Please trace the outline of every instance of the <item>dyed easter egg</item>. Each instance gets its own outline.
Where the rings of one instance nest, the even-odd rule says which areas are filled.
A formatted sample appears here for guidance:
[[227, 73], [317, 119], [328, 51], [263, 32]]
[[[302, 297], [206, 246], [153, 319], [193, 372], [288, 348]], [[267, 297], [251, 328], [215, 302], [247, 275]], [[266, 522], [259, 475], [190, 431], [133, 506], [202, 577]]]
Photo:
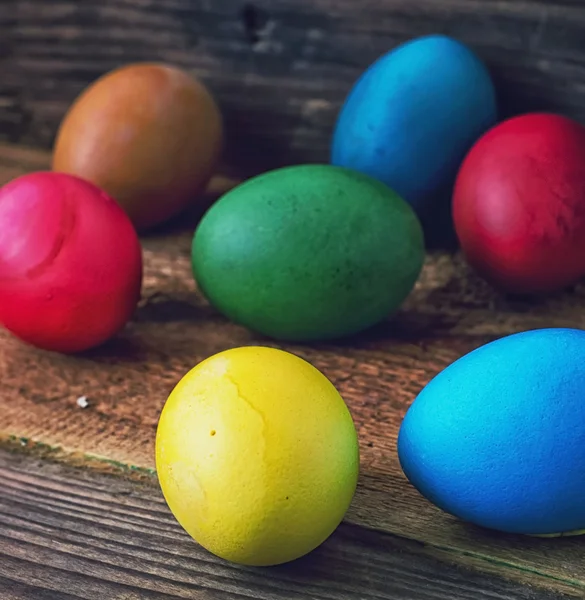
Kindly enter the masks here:
[[585, 128], [572, 120], [554, 114], [530, 114], [513, 118], [495, 127], [479, 140], [466, 158], [457, 179], [453, 202], [453, 215], [458, 238], [469, 263], [488, 281], [505, 291], [526, 293], [552, 291], [574, 283], [585, 274]]
[[247, 347], [228, 350], [207, 359], [186, 374], [170, 395], [161, 414], [156, 435], [156, 467], [162, 491], [173, 514], [189, 534], [206, 549], [229, 561], [254, 566], [275, 565], [296, 559], [317, 547], [336, 529], [348, 509], [356, 488], [359, 466], [359, 451], [356, 431], [348, 409], [338, 392], [325, 376], [307, 362], [289, 353], [271, 348]]
[[68, 111], [60, 127], [54, 148], [53, 169], [79, 176], [98, 185], [118, 201], [138, 228], [143, 229], [160, 223], [177, 214], [191, 202], [198, 202], [197, 197], [204, 189], [214, 171], [220, 152], [222, 140], [222, 122], [220, 113], [211, 95], [201, 83], [180, 69], [162, 64], [138, 63], [117, 69], [105, 75], [83, 92]]
[[254, 178], [227, 193], [206, 214], [195, 232], [192, 249], [192, 261], [195, 278], [201, 290], [213, 305], [232, 320], [273, 338], [301, 341], [335, 338], [358, 332], [378, 322], [396, 310], [410, 292], [420, 272], [424, 257], [424, 243], [420, 225], [412, 209], [396, 194], [385, 185], [360, 173], [327, 165], [305, 165], [283, 168]]
[[114, 200], [92, 184], [71, 175], [52, 173], [34, 173], [17, 178], [0, 189], [0, 323], [19, 338], [40, 348], [67, 353], [81, 351], [102, 343], [119, 331], [131, 316], [139, 300], [142, 276], [142, 255], [138, 238], [130, 220]]
[[500, 531], [536, 535], [569, 534], [585, 529], [585, 403], [582, 398], [585, 387], [585, 331], [571, 329], [543, 329], [511, 335], [479, 348], [456, 361], [433, 379], [421, 392], [408, 411], [400, 429], [398, 444], [399, 459], [405, 474], [414, 486], [435, 505], [463, 520]]
[[442, 35], [432, 35], [411, 40], [381, 57], [369, 67], [354, 85], [339, 114], [332, 141], [331, 162], [336, 165], [352, 168], [383, 181], [413, 206], [419, 215], [426, 211], [436, 196], [451, 186], [464, 156], [477, 138], [496, 122], [497, 114], [494, 87], [488, 72], [480, 60], [462, 43]]

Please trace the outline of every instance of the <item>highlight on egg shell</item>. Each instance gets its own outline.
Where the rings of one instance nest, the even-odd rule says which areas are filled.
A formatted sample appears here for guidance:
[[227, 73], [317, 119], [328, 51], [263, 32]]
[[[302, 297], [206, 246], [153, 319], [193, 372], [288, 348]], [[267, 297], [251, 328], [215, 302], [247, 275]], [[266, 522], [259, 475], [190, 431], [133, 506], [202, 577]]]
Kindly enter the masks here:
[[142, 277], [142, 252], [136, 232], [127, 216], [114, 200], [92, 184], [71, 175], [41, 172], [22, 176], [0, 188], [0, 324], [24, 341], [42, 349], [67, 353], [77, 352], [99, 345], [121, 330], [133, 314], [140, 296]]
[[225, 560], [252, 566], [270, 566], [290, 561], [309, 553], [327, 539], [339, 525], [350, 505], [356, 488], [359, 468], [359, 449], [356, 431], [348, 408], [331, 382], [311, 364], [289, 352], [265, 347], [244, 347], [227, 350], [206, 359], [185, 375], [172, 392], [162, 410], [156, 434], [156, 467], [161, 488], [169, 507], [180, 524], [203, 547]]
[[235, 322], [273, 338], [298, 341], [324, 340], [351, 335], [376, 324], [396, 311], [411, 291], [420, 273], [424, 259], [424, 242], [420, 223], [409, 205], [384, 184], [358, 172], [328, 165], [302, 165], [275, 170], [256, 177], [230, 191], [217, 201], [202, 219], [194, 235], [192, 249], [193, 272], [199, 288], [215, 308]]
[[352, 88], [341, 110], [335, 127], [331, 151], [331, 164], [358, 170], [387, 184], [413, 206], [420, 217], [435, 203], [443, 201], [446, 210], [456, 174], [465, 155], [472, 145], [482, 134], [497, 122], [496, 94], [489, 72], [477, 56], [459, 41], [443, 35], [432, 35], [414, 39], [400, 45], [377, 60], [365, 71]]
[[535, 113], [512, 118], [493, 128], [476, 143], [467, 156], [458, 176], [453, 199], [453, 215], [457, 234], [467, 260], [478, 273], [496, 287], [507, 292], [524, 293], [552, 292], [574, 284], [585, 275], [585, 126], [560, 115]]
[[216, 167], [222, 147], [222, 117], [214, 99], [204, 85], [188, 73], [172, 65], [153, 63], [137, 63], [124, 66], [106, 74], [91, 85], [78, 97], [65, 116], [58, 131], [53, 154], [53, 170], [77, 175], [101, 187], [119, 202], [138, 229], [145, 229], [166, 221], [190, 205], [202, 201], [202, 194]]
[[484, 345], [456, 361], [439, 374], [423, 389], [407, 412], [399, 432], [398, 451], [401, 466], [406, 476], [419, 492], [441, 509], [467, 522], [504, 532], [546, 536], [577, 534], [585, 529], [585, 403], [582, 398], [585, 387], [585, 331], [565, 328], [536, 330], [515, 334]]

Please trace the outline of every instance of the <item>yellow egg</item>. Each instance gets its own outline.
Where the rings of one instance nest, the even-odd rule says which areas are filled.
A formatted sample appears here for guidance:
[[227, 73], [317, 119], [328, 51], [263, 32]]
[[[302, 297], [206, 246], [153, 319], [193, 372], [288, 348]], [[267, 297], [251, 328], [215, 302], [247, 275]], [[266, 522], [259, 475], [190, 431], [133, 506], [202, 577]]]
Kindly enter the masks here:
[[359, 465], [359, 451], [356, 431], [348, 408], [331, 382], [317, 369], [297, 356], [280, 350], [262, 347], [243, 347], [213, 355], [186, 374], [170, 395], [160, 417], [156, 440], [156, 466], [163, 494], [176, 519], [195, 540], [211, 552], [229, 561], [254, 566], [276, 565], [298, 558], [320, 545], [338, 526], [349, 507], [356, 488]]

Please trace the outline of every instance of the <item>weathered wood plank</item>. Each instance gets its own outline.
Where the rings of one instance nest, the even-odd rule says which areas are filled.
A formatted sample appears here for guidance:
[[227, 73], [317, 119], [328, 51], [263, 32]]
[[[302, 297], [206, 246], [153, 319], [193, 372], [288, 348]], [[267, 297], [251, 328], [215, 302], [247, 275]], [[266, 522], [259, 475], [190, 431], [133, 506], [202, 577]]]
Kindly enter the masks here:
[[324, 545], [308, 557], [282, 567], [267, 569], [242, 568], [216, 559], [194, 543], [169, 514], [160, 493], [154, 485], [141, 485], [120, 479], [85, 472], [0, 451], [0, 473], [3, 483], [0, 489], [0, 595], [4, 600], [145, 599], [197, 598], [253, 598], [303, 600], [479, 600], [556, 600], [562, 596], [510, 583], [498, 577], [487, 577], [464, 570], [445, 566], [428, 555], [423, 547], [391, 536], [342, 525]]
[[534, 109], [554, 109], [585, 121], [585, 47], [581, 41], [585, 18], [585, 5], [579, 0], [454, 0], [406, 2], [395, 0], [337, 0], [56, 0], [1, 0], [0, 11], [0, 135], [4, 140], [49, 147], [64, 111], [82, 88], [106, 71], [127, 62], [142, 60], [165, 60], [186, 67], [206, 81], [219, 100], [226, 119], [228, 138], [225, 160], [232, 172], [248, 174], [287, 163], [327, 160], [330, 132], [341, 102], [358, 75], [372, 60], [409, 37], [438, 32], [450, 34], [471, 45], [489, 64], [499, 85], [503, 115]]
[[[399, 469], [395, 446], [399, 424], [411, 400], [433, 375], [462, 354], [497, 336], [538, 326], [585, 326], [585, 284], [570, 292], [531, 302], [501, 297], [469, 272], [458, 255], [431, 253], [417, 287], [398, 315], [370, 333], [336, 344], [284, 346], [313, 362], [333, 380], [350, 406], [360, 434], [362, 461], [362, 478], [348, 522], [418, 540], [446, 559], [580, 596], [585, 595], [585, 546], [581, 539], [541, 540], [495, 534], [462, 524], [431, 506], [412, 489]], [[223, 319], [198, 295], [190, 272], [189, 247], [193, 224], [182, 218], [173, 231], [145, 236], [145, 281], [143, 298], [134, 319], [119, 337], [103, 347], [73, 358], [37, 351], [17, 342], [5, 333], [0, 333], [0, 433], [4, 439], [21, 438], [59, 448], [70, 457], [89, 455], [148, 470], [153, 468], [153, 441], [159, 413], [170, 390], [185, 372], [206, 356], [230, 347], [254, 343], [275, 344]], [[0, 171], [0, 181], [15, 171], [33, 168], [47, 158], [43, 152], [20, 150]], [[81, 410], [76, 403], [78, 396], [88, 396], [89, 407]]]

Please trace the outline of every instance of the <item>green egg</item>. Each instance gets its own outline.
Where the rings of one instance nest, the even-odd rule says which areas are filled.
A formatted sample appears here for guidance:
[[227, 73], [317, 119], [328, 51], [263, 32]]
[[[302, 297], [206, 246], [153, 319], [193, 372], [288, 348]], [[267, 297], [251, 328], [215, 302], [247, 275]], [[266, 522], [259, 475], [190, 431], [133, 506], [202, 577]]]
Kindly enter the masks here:
[[195, 278], [201, 290], [213, 306], [233, 321], [272, 338], [291, 341], [314, 341], [343, 337], [369, 328], [398, 309], [412, 289], [420, 273], [424, 258], [424, 241], [420, 223], [410, 206], [388, 187], [370, 177], [348, 169], [326, 165], [303, 165], [278, 169], [253, 178], [225, 194], [207, 212], [196, 230], [192, 247], [192, 265]]

